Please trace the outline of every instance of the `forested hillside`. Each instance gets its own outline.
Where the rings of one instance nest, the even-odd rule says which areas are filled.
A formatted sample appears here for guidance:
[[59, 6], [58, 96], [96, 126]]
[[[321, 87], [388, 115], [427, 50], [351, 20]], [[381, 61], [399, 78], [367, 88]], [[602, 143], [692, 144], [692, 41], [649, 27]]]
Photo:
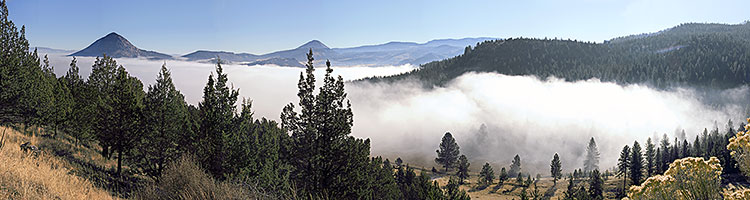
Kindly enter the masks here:
[[645, 83], [661, 88], [679, 85], [685, 85], [718, 88], [729, 88], [747, 84], [750, 76], [750, 24], [746, 23], [736, 25], [691, 23], [682, 25], [656, 33], [617, 38], [603, 43], [582, 42], [573, 40], [514, 38], [482, 42], [473, 49], [467, 47], [464, 54], [453, 58], [424, 64], [419, 69], [399, 75], [365, 79], [367, 81], [392, 81], [412, 78], [420, 80], [425, 86], [442, 85], [464, 73], [472, 71], [483, 72], [495, 72], [508, 75], [532, 75], [542, 78], [553, 76], [571, 81], [595, 78], [622, 84], [635, 83]]

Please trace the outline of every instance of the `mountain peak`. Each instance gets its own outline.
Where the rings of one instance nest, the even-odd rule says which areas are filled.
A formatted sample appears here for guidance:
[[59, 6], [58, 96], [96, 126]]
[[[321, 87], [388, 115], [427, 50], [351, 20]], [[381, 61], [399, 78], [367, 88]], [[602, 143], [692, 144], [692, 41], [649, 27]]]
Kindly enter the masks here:
[[171, 56], [161, 53], [143, 50], [136, 47], [125, 38], [115, 32], [111, 32], [105, 36], [98, 39], [90, 45], [84, 49], [74, 53], [70, 56], [100, 56], [105, 54], [111, 57], [117, 58], [122, 57], [140, 57], [165, 58], [170, 58]]
[[324, 44], [318, 40], [313, 40], [304, 44], [297, 48], [300, 49], [307, 49], [312, 48], [313, 50], [322, 49], [331, 49]]

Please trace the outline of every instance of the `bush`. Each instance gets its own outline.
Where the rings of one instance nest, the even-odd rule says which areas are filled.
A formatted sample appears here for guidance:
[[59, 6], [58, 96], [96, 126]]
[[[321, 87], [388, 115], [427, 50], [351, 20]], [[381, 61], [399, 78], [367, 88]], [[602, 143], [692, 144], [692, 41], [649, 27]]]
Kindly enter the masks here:
[[[731, 151], [731, 156], [737, 161], [737, 165], [742, 172], [746, 176], [750, 176], [750, 134], [746, 131], [738, 131], [734, 137], [730, 138], [729, 143], [726, 148]], [[745, 130], [750, 130], [750, 124], [744, 126]], [[747, 118], [748, 122], [750, 122], [750, 118]]]
[[718, 159], [712, 156], [707, 162], [702, 158], [694, 158], [690, 157], [677, 160], [670, 164], [669, 168], [663, 175], [659, 175], [648, 178], [641, 186], [632, 186], [628, 194], [631, 199], [721, 199], [720, 177], [722, 169]]
[[249, 194], [249, 192], [236, 185], [223, 182], [216, 181], [199, 166], [191, 156], [184, 156], [169, 165], [165, 170], [159, 179], [159, 182], [146, 187], [134, 195], [134, 199], [259, 199], [256, 196]]

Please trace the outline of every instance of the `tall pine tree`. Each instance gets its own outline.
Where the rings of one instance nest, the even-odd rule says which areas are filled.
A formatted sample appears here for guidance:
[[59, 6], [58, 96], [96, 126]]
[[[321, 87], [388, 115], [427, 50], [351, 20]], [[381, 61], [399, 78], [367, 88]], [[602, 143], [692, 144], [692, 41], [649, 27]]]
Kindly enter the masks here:
[[435, 162], [443, 166], [447, 172], [457, 164], [458, 160], [459, 153], [460, 153], [458, 145], [453, 137], [450, 132], [446, 132], [442, 139], [438, 150], [436, 150], [437, 156]]

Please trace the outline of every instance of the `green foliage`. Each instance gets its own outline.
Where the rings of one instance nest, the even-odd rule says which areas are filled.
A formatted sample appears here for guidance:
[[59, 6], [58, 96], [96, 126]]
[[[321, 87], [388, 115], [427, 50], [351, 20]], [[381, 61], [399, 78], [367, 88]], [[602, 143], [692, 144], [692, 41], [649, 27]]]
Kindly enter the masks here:
[[136, 143], [138, 151], [133, 151], [132, 158], [134, 165], [140, 169], [147, 175], [155, 179], [159, 177], [167, 164], [178, 158], [181, 153], [187, 151], [179, 142], [183, 136], [192, 135], [192, 130], [188, 123], [188, 107], [184, 100], [183, 96], [174, 86], [169, 70], [163, 65], [154, 85], [150, 85], [144, 99], [145, 104], [143, 118], [144, 122], [141, 127], [143, 130], [143, 136]]
[[460, 190], [459, 187], [461, 185], [460, 181], [456, 180], [457, 179], [450, 178], [448, 184], [444, 187], [445, 193], [445, 198], [451, 200], [469, 200], [471, 199], [467, 193], [464, 190]]
[[458, 178], [458, 180], [459, 184], [463, 184], [464, 180], [468, 178], [469, 176], [468, 171], [469, 173], [469, 168], [470, 164], [468, 161], [468, 160], [465, 155], [461, 155], [459, 158], [458, 166], [457, 167], [458, 169], [456, 175]]
[[423, 171], [418, 177], [415, 173], [414, 170], [407, 165], [406, 167], [398, 167], [395, 177], [396, 177], [396, 181], [399, 188], [402, 193], [402, 199], [411, 200], [421, 200], [426, 199], [433, 200], [444, 199], [444, 195], [437, 183], [438, 182], [431, 182], [429, 177]]
[[482, 168], [482, 169], [479, 174], [478, 181], [480, 185], [492, 185], [495, 174], [494, 176], [494, 171], [492, 167], [491, 167], [489, 163], [485, 163]]
[[639, 185], [642, 182], [643, 178], [643, 172], [644, 174], [643, 165], [644, 167], [642, 152], [641, 148], [638, 142], [636, 141], [635, 141], [632, 148], [630, 153], [631, 157], [629, 161], [629, 170], [630, 174], [631, 184], [635, 185]]
[[67, 133], [76, 139], [76, 144], [80, 144], [82, 142], [87, 142], [95, 138], [94, 129], [97, 105], [96, 90], [84, 81], [80, 75], [76, 59], [74, 56], [69, 66], [70, 67], [65, 76], [61, 77], [62, 82], [69, 88], [71, 96], [71, 111], [66, 126]]
[[442, 165], [445, 169], [447, 171], [456, 166], [458, 162], [459, 153], [460, 153], [458, 145], [453, 137], [450, 132], [446, 132], [442, 139], [438, 150], [436, 150], [437, 156], [435, 160], [436, 163]]
[[630, 149], [628, 145], [624, 146], [621, 152], [619, 157], [617, 166], [618, 168], [617, 176], [623, 178], [623, 185], [619, 193], [618, 197], [623, 197], [625, 194], [627, 183], [628, 172], [630, 167], [630, 158], [631, 160]]
[[95, 120], [95, 128], [100, 145], [103, 147], [103, 153], [105, 157], [110, 158], [113, 153], [118, 152], [118, 173], [121, 171], [123, 156], [128, 153], [134, 147], [136, 142], [140, 137], [140, 129], [144, 95], [142, 83], [136, 78], [129, 75], [124, 67], [117, 65], [116, 61], [112, 58], [105, 55], [101, 58], [97, 58], [92, 68], [92, 72], [88, 80], [88, 84], [95, 89], [93, 91], [96, 97], [96, 110], [97, 116]]
[[347, 94], [344, 90], [344, 82], [342, 77], [333, 78], [330, 62], [326, 62], [327, 67], [323, 82], [318, 94], [314, 94], [315, 82], [312, 50], [307, 54], [308, 60], [306, 71], [300, 75], [298, 86], [298, 92], [300, 112], [296, 112], [293, 104], [286, 105], [281, 113], [282, 128], [291, 135], [292, 152], [288, 161], [294, 167], [292, 176], [302, 193], [319, 194], [326, 193], [332, 197], [356, 199], [372, 195], [373, 182], [368, 176], [370, 143], [369, 139], [364, 140], [355, 138], [349, 135], [353, 124], [353, 117], [351, 106], [346, 98]]
[[501, 171], [498, 177], [498, 186], [502, 186], [504, 182], [508, 180], [509, 178], [508, 172], [507, 174], [505, 167], [501, 168]]
[[511, 174], [509, 175], [514, 176], [521, 173], [521, 160], [519, 155], [517, 153], [513, 159], [512, 164], [511, 162], [510, 168], [508, 174]]
[[604, 181], [603, 181], [600, 173], [598, 170], [594, 170], [591, 174], [589, 181], [589, 190], [588, 188], [589, 196], [593, 199], [603, 199], [603, 187]]
[[556, 155], [554, 155], [550, 165], [551, 169], [551, 176], [553, 177], [553, 181], [555, 185], [556, 183], [556, 181], [562, 177], [562, 173], [561, 162], [559, 157], [557, 153], [554, 154]]
[[216, 66], [216, 79], [213, 74], [209, 75], [208, 81], [204, 89], [203, 100], [199, 103], [200, 117], [200, 127], [198, 132], [197, 147], [198, 156], [207, 171], [219, 180], [223, 180], [225, 175], [229, 169], [224, 165], [227, 165], [228, 154], [225, 149], [229, 146], [230, 138], [232, 134], [233, 126], [233, 121], [236, 111], [235, 105], [238, 95], [238, 90], [229, 87], [227, 75], [223, 72], [222, 63], [218, 60]]
[[654, 175], [654, 167], [656, 163], [655, 156], [656, 156], [655, 151], [655, 147], [650, 137], [647, 139], [646, 146], [645, 156], [646, 162], [646, 170], [647, 177], [650, 177], [653, 173]]

